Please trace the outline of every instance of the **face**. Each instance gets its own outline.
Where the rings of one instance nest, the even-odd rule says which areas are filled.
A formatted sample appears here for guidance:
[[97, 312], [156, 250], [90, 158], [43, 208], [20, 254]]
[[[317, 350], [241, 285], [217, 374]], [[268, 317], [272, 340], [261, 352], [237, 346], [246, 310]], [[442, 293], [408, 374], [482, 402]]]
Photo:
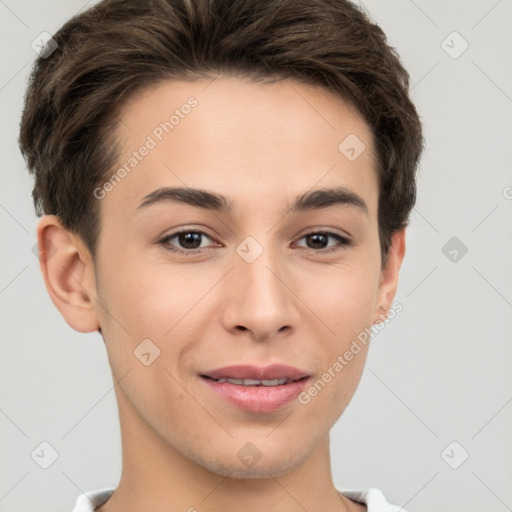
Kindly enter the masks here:
[[[159, 83], [137, 96], [122, 110], [119, 136], [123, 146], [117, 176], [95, 193], [100, 199], [102, 224], [95, 270], [97, 303], [94, 312], [103, 335], [114, 380], [123, 429], [138, 429], [127, 419], [137, 417], [171, 449], [210, 470], [225, 475], [258, 478], [270, 473], [277, 476], [299, 466], [311, 455], [347, 406], [361, 377], [368, 346], [359, 342], [359, 351], [346, 360], [354, 341], [390, 304], [396, 283], [381, 272], [377, 217], [378, 185], [370, 130], [356, 110], [325, 90], [291, 81], [262, 84], [230, 76], [208, 81]], [[278, 368], [276, 377], [304, 379], [296, 383], [254, 386], [217, 382], [204, 376], [229, 365], [249, 365], [262, 368], [275, 364], [289, 365], [299, 371], [299, 376]], [[198, 189], [216, 197], [176, 191], [154, 193], [163, 188]], [[247, 464], [246, 454], [259, 458], [257, 465]], [[274, 376], [259, 374], [266, 382]], [[323, 196], [314, 192], [332, 190]]]

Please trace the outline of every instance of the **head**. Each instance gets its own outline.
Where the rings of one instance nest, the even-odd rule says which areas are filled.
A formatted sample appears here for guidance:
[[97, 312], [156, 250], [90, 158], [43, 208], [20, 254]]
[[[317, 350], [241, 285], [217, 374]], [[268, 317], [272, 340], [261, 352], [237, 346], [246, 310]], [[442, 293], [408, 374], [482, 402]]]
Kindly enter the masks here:
[[[338, 372], [332, 369], [362, 331], [385, 317], [392, 305], [405, 248], [405, 231], [416, 194], [415, 175], [423, 144], [420, 121], [408, 94], [408, 75], [381, 29], [351, 2], [338, 0], [254, 1], [157, 0], [150, 2], [105, 0], [69, 21], [53, 36], [58, 46], [53, 53], [36, 61], [27, 90], [19, 141], [30, 171], [35, 175], [34, 204], [41, 221], [38, 226], [42, 273], [51, 298], [70, 326], [81, 332], [101, 331], [114, 377], [121, 380], [116, 391], [120, 408], [138, 417], [174, 450], [204, 467], [226, 475], [255, 477], [286, 472], [309, 457], [348, 404], [363, 372], [367, 344]], [[294, 401], [271, 413], [244, 411], [211, 394], [203, 374], [230, 364], [264, 365], [283, 362], [306, 371], [311, 385], [330, 370], [332, 379], [306, 403]], [[264, 455], [256, 466], [244, 466], [236, 453], [249, 441]], [[268, 437], [269, 425], [281, 425]], [[155, 193], [166, 186], [175, 190]]]

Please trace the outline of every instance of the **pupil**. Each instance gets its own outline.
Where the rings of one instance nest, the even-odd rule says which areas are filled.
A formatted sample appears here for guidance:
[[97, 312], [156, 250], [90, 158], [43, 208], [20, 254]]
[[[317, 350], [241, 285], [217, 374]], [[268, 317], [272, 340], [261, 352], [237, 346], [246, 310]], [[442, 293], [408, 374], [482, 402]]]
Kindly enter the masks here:
[[[200, 233], [181, 233], [179, 236], [179, 240], [183, 247], [191, 249], [199, 248], [200, 246], [200, 237], [201, 237]], [[191, 243], [192, 243], [192, 247], [186, 244]], [[198, 242], [194, 246], [194, 241]]]
[[326, 241], [326, 236], [323, 234], [312, 234], [314, 235], [309, 235], [309, 237], [308, 238], [317, 242], [320, 240], [320, 245], [323, 247], [312, 247], [315, 248], [323, 248], [324, 244]]

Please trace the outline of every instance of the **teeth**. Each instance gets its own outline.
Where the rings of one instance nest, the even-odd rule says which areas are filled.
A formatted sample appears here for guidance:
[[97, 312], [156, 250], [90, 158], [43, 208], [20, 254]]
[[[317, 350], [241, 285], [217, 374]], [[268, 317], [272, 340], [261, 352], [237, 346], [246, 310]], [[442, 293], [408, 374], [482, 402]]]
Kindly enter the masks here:
[[285, 384], [289, 379], [274, 379], [272, 380], [262, 380], [261, 383], [265, 386], [272, 386]]
[[216, 382], [228, 382], [233, 384], [251, 386], [274, 386], [281, 385], [285, 384], [289, 382], [293, 382], [293, 380], [285, 378], [280, 379], [266, 380], [246, 379], [224, 378], [218, 378]]

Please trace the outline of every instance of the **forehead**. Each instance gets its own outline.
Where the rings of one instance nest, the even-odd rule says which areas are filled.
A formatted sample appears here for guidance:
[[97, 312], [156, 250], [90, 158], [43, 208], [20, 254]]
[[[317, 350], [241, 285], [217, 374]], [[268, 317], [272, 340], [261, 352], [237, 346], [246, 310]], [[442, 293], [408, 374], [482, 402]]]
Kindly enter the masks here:
[[104, 212], [123, 210], [134, 214], [143, 197], [163, 186], [198, 188], [220, 193], [232, 200], [234, 214], [242, 208], [269, 209], [290, 202], [292, 198], [313, 189], [343, 186], [366, 198], [370, 212], [375, 206], [378, 193], [372, 132], [356, 109], [336, 95], [322, 88], [290, 80], [269, 83], [251, 82], [243, 77], [221, 77], [191, 81], [166, 81], [155, 84], [134, 96], [120, 112], [118, 138], [121, 143], [121, 154], [117, 167], [111, 170], [110, 176], [118, 175], [101, 205]]

